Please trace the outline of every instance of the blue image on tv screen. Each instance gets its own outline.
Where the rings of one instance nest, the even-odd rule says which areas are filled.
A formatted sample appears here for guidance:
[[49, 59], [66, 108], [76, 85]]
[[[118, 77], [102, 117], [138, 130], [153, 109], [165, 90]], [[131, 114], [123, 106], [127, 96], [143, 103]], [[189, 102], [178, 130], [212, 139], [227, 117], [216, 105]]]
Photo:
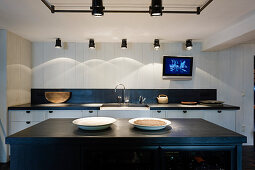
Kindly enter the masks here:
[[187, 58], [179, 58], [175, 57], [177, 58], [167, 58], [165, 62], [165, 74], [178, 74], [183, 75], [192, 73], [191, 72], [191, 59]]

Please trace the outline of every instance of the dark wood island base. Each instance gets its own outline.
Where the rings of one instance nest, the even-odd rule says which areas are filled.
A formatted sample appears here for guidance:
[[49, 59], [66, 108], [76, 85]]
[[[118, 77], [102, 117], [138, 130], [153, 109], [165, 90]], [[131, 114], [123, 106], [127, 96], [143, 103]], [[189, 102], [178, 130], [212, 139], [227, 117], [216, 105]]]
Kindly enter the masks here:
[[128, 119], [120, 119], [108, 129], [100, 131], [84, 131], [77, 128], [72, 122], [73, 119], [50, 119], [10, 136], [6, 138], [6, 143], [11, 145], [11, 170], [101, 170], [106, 169], [117, 170], [166, 170], [173, 169], [177, 170], [196, 169], [201, 169], [214, 170], [218, 169], [231, 170], [242, 170], [242, 143], [246, 143], [246, 137], [201, 119], [171, 119], [171, 127], [158, 131], [144, 131], [134, 128], [128, 123]]

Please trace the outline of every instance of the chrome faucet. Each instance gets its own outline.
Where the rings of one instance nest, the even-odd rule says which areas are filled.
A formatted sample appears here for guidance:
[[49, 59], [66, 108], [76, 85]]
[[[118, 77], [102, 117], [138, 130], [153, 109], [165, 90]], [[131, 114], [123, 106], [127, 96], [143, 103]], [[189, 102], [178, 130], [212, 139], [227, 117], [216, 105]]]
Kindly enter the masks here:
[[[125, 97], [126, 97], [125, 94], [125, 89], [126, 89], [124, 85], [125, 84], [118, 84], [115, 88], [115, 94], [117, 91], [118, 86], [123, 86], [123, 95], [122, 99], [123, 103], [124, 103], [128, 102]], [[122, 97], [118, 96], [118, 100]]]

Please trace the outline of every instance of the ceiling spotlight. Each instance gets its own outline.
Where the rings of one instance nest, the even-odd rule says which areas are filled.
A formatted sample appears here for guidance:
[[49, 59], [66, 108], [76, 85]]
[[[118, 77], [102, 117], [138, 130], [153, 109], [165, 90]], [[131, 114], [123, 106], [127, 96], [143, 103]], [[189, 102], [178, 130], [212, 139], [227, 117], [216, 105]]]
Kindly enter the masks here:
[[155, 50], [159, 50], [160, 46], [159, 39], [155, 39], [154, 42], [154, 48]]
[[186, 45], [185, 45], [187, 50], [191, 50], [193, 46], [192, 44], [192, 40], [191, 39], [187, 39], [189, 40], [186, 40]]
[[91, 49], [95, 49], [95, 44], [94, 39], [90, 39], [89, 42], [89, 48]]
[[103, 0], [92, 0], [92, 6], [90, 8], [92, 11], [92, 15], [96, 17], [100, 17], [104, 15], [104, 11], [105, 7], [103, 5]]
[[122, 48], [123, 49], [127, 49], [127, 39], [122, 39], [121, 49]]
[[162, 16], [162, 9], [163, 11], [164, 7], [162, 7], [162, 0], [152, 0], [151, 2], [151, 6], [149, 7], [149, 11], [151, 16]]
[[61, 48], [62, 47], [61, 43], [61, 39], [59, 38], [56, 39], [55, 48]]

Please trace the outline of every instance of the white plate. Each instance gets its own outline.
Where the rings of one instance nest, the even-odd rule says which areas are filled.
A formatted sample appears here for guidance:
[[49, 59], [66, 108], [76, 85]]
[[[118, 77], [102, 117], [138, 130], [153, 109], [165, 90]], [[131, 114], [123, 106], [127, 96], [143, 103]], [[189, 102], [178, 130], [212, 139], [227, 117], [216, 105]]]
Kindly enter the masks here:
[[[140, 129], [147, 130], [158, 130], [162, 129], [171, 124], [171, 122], [169, 120], [156, 118], [133, 118], [135, 119], [130, 119], [129, 122], [131, 124], [135, 127]], [[148, 126], [138, 125], [134, 123], [136, 120], [158, 120], [163, 121], [167, 124], [166, 125], [160, 126]]]
[[115, 121], [116, 123], [116, 119], [109, 117], [86, 117], [88, 118], [83, 118], [77, 119], [73, 121], [73, 124], [77, 125], [80, 129], [87, 130], [102, 130], [107, 128], [112, 125]]

